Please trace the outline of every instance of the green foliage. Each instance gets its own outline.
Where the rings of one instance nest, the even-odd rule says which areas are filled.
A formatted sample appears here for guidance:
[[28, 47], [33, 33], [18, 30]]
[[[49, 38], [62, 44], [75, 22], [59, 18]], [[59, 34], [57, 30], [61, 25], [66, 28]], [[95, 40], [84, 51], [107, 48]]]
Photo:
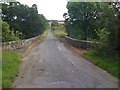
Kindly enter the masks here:
[[14, 32], [14, 30], [10, 30], [10, 28], [7, 22], [1, 21], [2, 23], [2, 42], [12, 41], [19, 40], [19, 37], [20, 33], [18, 31]]
[[11, 88], [11, 86], [16, 77], [16, 76], [18, 73], [20, 63], [21, 63], [19, 54], [17, 52], [5, 51], [3, 52], [2, 53], [2, 87], [5, 88]]
[[120, 8], [120, 3], [118, 2], [114, 3], [110, 3], [106, 2], [107, 3], [102, 2], [98, 3], [88, 2], [87, 3], [83, 2], [68, 2], [67, 6], [68, 12], [69, 13], [64, 13], [64, 15], [63, 15], [66, 20], [65, 21], [65, 25], [66, 31], [68, 35], [69, 36], [73, 38], [87, 40], [96, 40], [101, 44], [98, 44], [97, 48], [99, 53], [106, 55], [113, 56], [111, 55], [120, 56], [120, 38], [119, 40], [120, 34], [120, 11], [119, 6]]
[[111, 33], [109, 32], [104, 28], [100, 30], [95, 31], [97, 32], [96, 33], [99, 38], [98, 41], [101, 43], [105, 43], [103, 44], [107, 43], [109, 34]]
[[[119, 78], [120, 78], [120, 74], [118, 70], [120, 69], [120, 66], [119, 68], [118, 63], [120, 63], [120, 61], [117, 59], [120, 59], [120, 58], [112, 57], [113, 58], [103, 56], [99, 54], [96, 54], [92, 51], [86, 51], [85, 53], [84, 51], [84, 56], [85, 56], [91, 59], [93, 63], [106, 70], [113, 75]], [[112, 67], [112, 68], [111, 69], [111, 67]]]
[[56, 21], [57, 22], [53, 22], [51, 23], [51, 27], [54, 31], [59, 25], [57, 21]]
[[53, 36], [57, 37], [58, 38], [64, 38], [66, 34], [64, 30], [54, 30], [53, 32]]
[[[101, 31], [102, 36], [101, 36], [97, 34], [99, 38], [103, 38], [104, 39], [100, 41], [105, 44], [104, 45], [104, 46], [101, 47], [101, 51], [105, 54], [110, 56], [114, 56], [112, 55], [116, 56], [120, 55], [120, 44], [119, 37], [120, 33], [119, 31], [120, 27], [119, 26], [120, 22], [120, 18], [119, 17], [120, 13], [118, 9], [117, 11], [116, 9], [112, 4], [114, 3], [108, 4], [110, 3], [101, 3], [101, 10], [102, 10], [101, 14], [100, 14], [98, 19], [96, 21], [96, 28], [100, 33]], [[103, 33], [103, 28], [105, 29]]]
[[[88, 37], [92, 37], [91, 38], [95, 37], [94, 33], [95, 34], [94, 28], [95, 30], [95, 21], [98, 15], [98, 11], [100, 10], [98, 4], [96, 3], [92, 3], [88, 2], [90, 3], [80, 2], [68, 2], [67, 6], [68, 12], [68, 14], [65, 13], [64, 16], [66, 20], [65, 23], [66, 30], [69, 36], [72, 36], [74, 38], [87, 40]], [[76, 37], [77, 36], [79, 37]]]
[[38, 14], [37, 7], [37, 5], [35, 4], [32, 5], [32, 7], [27, 7], [29, 6], [21, 4], [18, 2], [11, 2], [8, 4], [3, 4], [2, 7], [3, 7], [2, 10], [3, 16], [2, 14], [2, 19], [7, 22], [8, 22], [9, 26], [10, 24], [10, 29], [13, 28], [15, 29], [13, 30], [16, 30], [20, 32], [22, 32], [22, 34], [20, 38], [22, 39], [25, 38], [29, 38], [42, 34], [47, 27], [48, 29], [48, 23], [46, 19], [42, 14]]
[[2, 83], [2, 50], [0, 48], [0, 89], [2, 89], [2, 85], [1, 87]]
[[[108, 37], [110, 33], [104, 28], [105, 29], [97, 30], [96, 32], [98, 37], [97, 42], [100, 43], [96, 45], [96, 50], [95, 48], [96, 52], [97, 53], [104, 54], [105, 56], [105, 53], [106, 49], [105, 49], [107, 46], [106, 42], [107, 44], [108, 41]], [[103, 51], [104, 51], [104, 52], [103, 53]]]
[[58, 22], [52, 22], [51, 25], [51, 27], [58, 27]]
[[[55, 24], [58, 25], [56, 26], [55, 30], [53, 30], [53, 35], [54, 37], [62, 39], [62, 38], [65, 38], [66, 35], [65, 28], [63, 23], [55, 23]], [[53, 23], [54, 24], [54, 23]]]

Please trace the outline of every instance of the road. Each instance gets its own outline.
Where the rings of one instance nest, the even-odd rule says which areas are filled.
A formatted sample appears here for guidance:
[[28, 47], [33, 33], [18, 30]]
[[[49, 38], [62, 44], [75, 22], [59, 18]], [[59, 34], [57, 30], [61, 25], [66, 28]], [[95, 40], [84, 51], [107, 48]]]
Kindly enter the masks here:
[[118, 86], [118, 80], [114, 77], [109, 74], [105, 71], [99, 68], [81, 57], [77, 55], [73, 54], [73, 52], [66, 48], [65, 48], [63, 43], [62, 43], [57, 39], [52, 36], [51, 29], [50, 31], [49, 29], [47, 38], [40, 44], [35, 47], [32, 51], [30, 55], [23, 59], [23, 62], [20, 69], [20, 73], [13, 85], [14, 88], [117, 88]]

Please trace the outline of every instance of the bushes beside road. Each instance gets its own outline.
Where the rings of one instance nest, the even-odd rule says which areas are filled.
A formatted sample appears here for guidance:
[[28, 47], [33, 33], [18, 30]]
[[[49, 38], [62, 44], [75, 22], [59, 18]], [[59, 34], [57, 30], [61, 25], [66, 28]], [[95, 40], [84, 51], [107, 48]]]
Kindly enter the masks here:
[[62, 30], [55, 30], [53, 31], [53, 35], [58, 38], [61, 39], [62, 36], [62, 39], [64, 39], [65, 40], [62, 40], [65, 44], [65, 46], [68, 46], [66, 47], [71, 48], [74, 52], [74, 50], [78, 52], [75, 52], [81, 55], [85, 58], [86, 58], [91, 62], [101, 68], [105, 70], [109, 73], [116, 77], [120, 78], [120, 73], [118, 71], [120, 68], [118, 65], [120, 63], [119, 59], [120, 61], [120, 58], [112, 56], [110, 57], [106, 56], [102, 54], [98, 54], [94, 52], [96, 51], [94, 49], [92, 50], [83, 50], [76, 48], [72, 49], [72, 48], [72, 46], [68, 43], [66, 43], [65, 39], [64, 38], [65, 36], [65, 31], [61, 29]]
[[[9, 27], [11, 31], [11, 32], [8, 33], [8, 35], [6, 35], [6, 32], [3, 33], [3, 37], [4, 35], [2, 42], [3, 40], [3, 42], [16, 40], [16, 38], [14, 37], [13, 37], [10, 39], [9, 40], [10, 37], [9, 33], [13, 34], [10, 36], [15, 36], [14, 35], [14, 33], [17, 34], [17, 38], [21, 39], [26, 39], [30, 38], [43, 34], [44, 32], [49, 26], [47, 19], [45, 18], [43, 14], [40, 14], [39, 15], [37, 7], [38, 8], [36, 4], [34, 4], [30, 7], [26, 5], [22, 4], [19, 2], [8, 2], [10, 3], [5, 4], [7, 3], [2, 4], [2, 19], [5, 23], [4, 24], [3, 23], [4, 27], [6, 27], [6, 25], [6, 23], [9, 25]], [[7, 28], [5, 28], [2, 28], [2, 32], [3, 31], [9, 31], [5, 29], [9, 29], [8, 28], [8, 25]], [[9, 38], [7, 38], [8, 36]]]
[[63, 15], [65, 19], [65, 30], [67, 33], [69, 37], [80, 40], [99, 42], [98, 43], [95, 48], [90, 51], [86, 51], [86, 54], [85, 52], [84, 56], [89, 58], [90, 59], [97, 65], [102, 68], [106, 70], [113, 75], [117, 77], [120, 76], [118, 72], [119, 65], [118, 64], [120, 60], [120, 38], [119, 40], [120, 32], [120, 25], [119, 27], [120, 21], [120, 16], [119, 9], [120, 3], [118, 2], [100, 2], [102, 3], [96, 2], [90, 2], [86, 3], [82, 2], [69, 2], [72, 0], [70, 0], [67, 5], [68, 12], [63, 14]]

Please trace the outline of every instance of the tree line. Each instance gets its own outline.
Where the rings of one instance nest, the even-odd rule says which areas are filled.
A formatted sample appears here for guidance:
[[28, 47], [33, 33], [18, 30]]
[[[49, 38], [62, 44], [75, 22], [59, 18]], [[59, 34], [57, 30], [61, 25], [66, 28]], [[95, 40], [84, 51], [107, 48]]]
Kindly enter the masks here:
[[66, 31], [70, 37], [81, 40], [90, 40], [99, 42], [99, 45], [95, 48], [97, 48], [97, 52], [99, 51], [100, 54], [108, 55], [119, 55], [120, 57], [120, 2], [98, 2], [86, 2], [88, 3], [82, 2], [68, 2], [67, 6], [68, 12], [63, 14], [63, 16], [65, 19], [65, 25]]
[[25, 39], [29, 38], [34, 37], [43, 33], [48, 27], [48, 22], [46, 18], [42, 14], [38, 14], [37, 5], [35, 4], [32, 5], [32, 7], [30, 7], [26, 5], [24, 5], [18, 2], [11, 2], [6, 4], [4, 4], [6, 3], [2, 4], [2, 22], [1, 20], [3, 28], [2, 29], [3, 34], [2, 35], [2, 41], [9, 41], [21, 39]]

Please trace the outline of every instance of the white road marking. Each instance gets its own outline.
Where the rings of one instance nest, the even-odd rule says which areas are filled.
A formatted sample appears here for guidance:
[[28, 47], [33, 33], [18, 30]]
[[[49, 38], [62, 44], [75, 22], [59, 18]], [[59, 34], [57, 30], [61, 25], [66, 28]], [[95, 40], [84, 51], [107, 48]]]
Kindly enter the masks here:
[[58, 45], [58, 49], [61, 51], [62, 51], [60, 47]]
[[66, 48], [62, 45], [58, 45], [58, 47], [60, 50], [61, 51], [66, 51]]
[[52, 82], [52, 84], [56, 84], [65, 83], [64, 81], [59, 81], [55, 82]]
[[73, 66], [77, 66], [76, 65], [70, 58], [68, 59]]

